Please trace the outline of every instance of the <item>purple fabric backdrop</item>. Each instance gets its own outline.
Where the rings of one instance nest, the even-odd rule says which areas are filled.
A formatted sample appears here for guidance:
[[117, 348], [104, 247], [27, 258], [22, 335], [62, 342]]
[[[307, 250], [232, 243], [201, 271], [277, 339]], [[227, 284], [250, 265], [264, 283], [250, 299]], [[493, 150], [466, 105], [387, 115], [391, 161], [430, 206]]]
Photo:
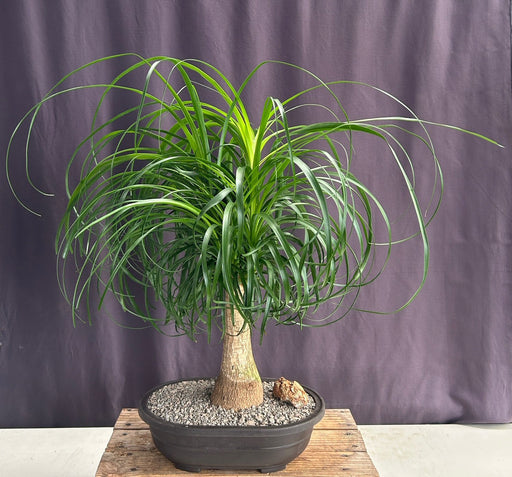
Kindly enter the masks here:
[[[351, 79], [372, 83], [395, 94], [427, 120], [448, 122], [492, 136], [506, 146], [504, 150], [447, 131], [437, 130], [433, 133], [445, 173], [446, 193], [441, 212], [430, 228], [432, 254], [430, 275], [422, 294], [409, 308], [397, 315], [380, 317], [354, 313], [336, 325], [319, 330], [273, 329], [255, 352], [262, 376], [289, 376], [317, 389], [331, 407], [349, 407], [359, 423], [505, 422], [512, 418], [512, 207], [510, 35], [510, 0], [429, 1], [343, 0], [331, 1], [141, 0], [18, 0], [4, 3], [0, 17], [1, 102], [0, 115], [0, 151], [5, 151], [8, 135], [22, 115], [60, 77], [78, 65], [101, 56], [123, 52], [205, 59], [221, 68], [237, 83], [262, 59], [290, 60], [314, 71], [324, 79]], [[116, 326], [110, 318], [123, 319], [113, 303], [97, 314], [94, 326], [72, 327], [69, 308], [59, 292], [54, 271], [53, 237], [65, 203], [62, 175], [67, 156], [84, 133], [91, 105], [71, 96], [47, 109], [32, 146], [32, 174], [36, 183], [57, 196], [45, 199], [27, 188], [21, 149], [12, 172], [18, 192], [43, 215], [35, 218], [20, 207], [9, 192], [4, 173], [0, 182], [2, 227], [0, 251], [0, 427], [112, 425], [121, 407], [135, 406], [140, 395], [153, 384], [181, 377], [216, 375], [220, 354], [219, 346], [161, 337], [152, 331], [130, 331]], [[380, 286], [364, 295], [364, 305], [388, 310], [411, 291], [411, 282], [421, 271], [414, 246], [400, 249]], [[271, 67], [259, 80], [249, 99], [256, 110], [266, 94], [283, 97], [296, 89], [298, 79]], [[372, 157], [359, 167], [392, 203], [400, 200]], [[344, 100], [352, 117], [366, 113], [359, 100], [378, 106], [371, 97], [351, 95]]]

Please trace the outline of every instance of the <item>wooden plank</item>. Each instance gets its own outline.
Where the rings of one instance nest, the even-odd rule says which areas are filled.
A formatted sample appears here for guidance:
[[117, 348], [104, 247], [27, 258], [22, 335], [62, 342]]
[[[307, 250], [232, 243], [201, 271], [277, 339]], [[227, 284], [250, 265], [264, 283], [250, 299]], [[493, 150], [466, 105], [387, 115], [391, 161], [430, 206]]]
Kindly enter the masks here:
[[[349, 410], [328, 409], [324, 418], [315, 428], [307, 449], [283, 470], [271, 475], [279, 476], [310, 477], [346, 477], [351, 476], [378, 477], [378, 473], [368, 455], [361, 435]], [[136, 409], [123, 409], [117, 421], [111, 438], [97, 470], [96, 477], [169, 477], [192, 474], [178, 469], [155, 448], [148, 427], [139, 417]], [[204, 477], [225, 476], [262, 476], [260, 472], [249, 471], [203, 470], [199, 475]]]
[[140, 417], [137, 409], [133, 408], [124, 408], [121, 412], [114, 426], [114, 429], [124, 429], [128, 430], [143, 429], [149, 429], [149, 427]]
[[341, 476], [345, 477], [348, 475], [370, 477], [378, 477], [378, 474], [368, 454], [364, 452], [336, 452], [322, 451], [308, 448], [296, 459], [288, 464], [285, 470], [277, 475], [282, 475], [312, 477], [326, 477]]
[[320, 429], [356, 429], [357, 426], [351, 413], [349, 409], [326, 409], [325, 415], [321, 421], [314, 427]]
[[154, 446], [149, 429], [143, 430], [135, 430], [131, 431], [119, 430], [114, 429], [112, 436], [107, 446], [106, 450], [112, 452], [124, 453], [138, 451], [143, 451], [152, 450]]
[[325, 430], [321, 430], [316, 428], [312, 434], [308, 447], [324, 449], [330, 449], [334, 452], [366, 452], [366, 448], [362, 437], [359, 431], [355, 430], [335, 430], [331, 429]]
[[[306, 450], [303, 454], [287, 465], [286, 469], [272, 474], [276, 477], [286, 476], [301, 477], [346, 477], [350, 476], [365, 477], [379, 477], [368, 455], [360, 452], [346, 453], [318, 452], [310, 453]], [[106, 453], [95, 477], [172, 477], [184, 475], [194, 475], [175, 468], [172, 463], [160, 454], [143, 451], [139, 451], [125, 456], [121, 459], [116, 454]], [[257, 477], [262, 475], [259, 471], [229, 470], [202, 470], [198, 475], [204, 477], [250, 476]]]

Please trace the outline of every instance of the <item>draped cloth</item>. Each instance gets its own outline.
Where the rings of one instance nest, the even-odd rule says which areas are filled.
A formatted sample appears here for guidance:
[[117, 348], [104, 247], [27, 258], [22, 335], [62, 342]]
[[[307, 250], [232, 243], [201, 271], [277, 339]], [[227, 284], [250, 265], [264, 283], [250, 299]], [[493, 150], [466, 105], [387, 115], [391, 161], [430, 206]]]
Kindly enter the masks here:
[[[433, 0], [429, 1], [361, 0], [87, 0], [18, 0], [4, 3], [0, 17], [1, 98], [0, 119], [0, 151], [6, 151], [8, 137], [19, 119], [59, 78], [80, 65], [99, 57], [123, 52], [203, 59], [217, 66], [237, 85], [258, 62], [269, 59], [288, 61], [309, 69], [325, 80], [347, 79], [370, 83], [391, 92], [426, 120], [451, 123], [489, 136], [506, 146], [500, 149], [475, 138], [436, 128], [431, 132], [445, 177], [445, 194], [440, 212], [428, 229], [432, 249], [429, 277], [419, 297], [405, 311], [387, 316], [354, 312], [333, 326], [316, 329], [270, 326], [261, 346], [255, 343], [255, 357], [262, 375], [294, 379], [317, 390], [331, 407], [350, 408], [358, 423], [509, 422], [512, 416], [512, 151], [510, 8], [509, 0]], [[2, 228], [0, 250], [0, 427], [111, 426], [122, 407], [135, 406], [144, 391], [162, 381], [188, 377], [216, 376], [220, 362], [219, 340], [192, 342], [185, 337], [169, 338], [150, 329], [136, 330], [117, 326], [116, 322], [133, 325], [109, 298], [102, 310], [93, 312], [93, 324], [73, 327], [69, 306], [61, 295], [55, 276], [54, 236], [66, 203], [63, 175], [68, 157], [85, 133], [92, 104], [73, 94], [45, 108], [31, 144], [30, 172], [35, 185], [56, 195], [47, 198], [31, 190], [24, 176], [25, 165], [22, 146], [12, 159], [11, 175], [17, 192], [41, 217], [34, 216], [21, 207], [10, 192], [4, 172], [0, 180]], [[362, 307], [390, 310], [408, 295], [422, 270], [416, 245], [399, 246], [378, 286], [362, 292]], [[300, 77], [271, 66], [260, 75], [246, 98], [255, 119], [266, 95], [285, 98], [302, 86]], [[402, 200], [384, 166], [363, 143], [357, 149], [358, 173], [378, 189], [392, 208]], [[344, 102], [350, 117], [397, 113], [375, 109], [382, 105], [371, 95], [349, 90]], [[119, 63], [96, 71], [103, 80], [119, 72]], [[96, 79], [92, 72], [82, 77], [83, 81]]]

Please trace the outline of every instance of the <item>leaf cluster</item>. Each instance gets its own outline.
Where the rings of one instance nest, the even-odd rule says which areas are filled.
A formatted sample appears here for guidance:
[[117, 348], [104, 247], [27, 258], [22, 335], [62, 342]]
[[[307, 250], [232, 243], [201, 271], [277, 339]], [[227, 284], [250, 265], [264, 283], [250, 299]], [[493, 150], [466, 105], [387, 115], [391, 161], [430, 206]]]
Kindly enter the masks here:
[[[267, 97], [258, 120], [251, 123], [242, 95], [259, 69], [270, 62], [259, 64], [237, 89], [214, 65], [165, 57], [143, 58], [135, 55], [136, 61], [109, 83], [64, 88], [65, 81], [82, 70], [117, 57], [106, 57], [79, 68], [62, 79], [21, 121], [30, 123], [26, 151], [36, 117], [43, 104], [70, 91], [94, 88], [102, 91], [89, 133], [77, 147], [66, 170], [66, 185], [69, 201], [56, 238], [61, 288], [71, 305], [76, 320], [85, 308], [88, 321], [92, 316], [91, 296], [99, 296], [100, 308], [107, 294], [115, 296], [124, 310], [163, 332], [171, 323], [177, 333], [193, 338], [202, 331], [210, 334], [217, 325], [222, 331], [226, 305], [237, 307], [248, 326], [264, 334], [269, 322], [304, 326], [321, 325], [338, 320], [354, 307], [361, 288], [377, 279], [387, 262], [393, 243], [390, 220], [379, 200], [351, 171], [354, 135], [369, 135], [379, 141], [393, 160], [390, 165], [407, 187], [417, 231], [406, 239], [419, 238], [423, 245], [423, 277], [405, 306], [417, 295], [425, 280], [430, 258], [426, 227], [440, 205], [443, 175], [424, 122], [393, 97], [407, 112], [407, 116], [350, 121], [332, 87], [341, 82], [325, 83], [308, 71], [282, 62], [314, 80], [313, 86], [284, 100]], [[416, 195], [413, 160], [395, 132], [423, 142], [435, 168], [432, 214], [425, 218]], [[331, 120], [309, 124], [294, 123], [289, 116], [306, 104], [300, 101], [308, 92], [326, 90], [339, 112], [328, 110]], [[104, 106], [116, 91], [134, 97], [131, 105], [101, 120]], [[316, 322], [310, 319], [321, 304], [328, 301], [335, 304], [332, 315]], [[385, 224], [386, 243], [376, 244], [374, 223]], [[141, 87], [131, 86], [127, 79], [136, 72], [144, 72]], [[380, 246], [386, 255], [381, 265], [375, 268], [375, 249]], [[69, 261], [76, 271], [69, 276]], [[79, 181], [73, 178], [78, 165]], [[327, 105], [307, 105], [327, 109]], [[417, 129], [406, 128], [412, 122]]]

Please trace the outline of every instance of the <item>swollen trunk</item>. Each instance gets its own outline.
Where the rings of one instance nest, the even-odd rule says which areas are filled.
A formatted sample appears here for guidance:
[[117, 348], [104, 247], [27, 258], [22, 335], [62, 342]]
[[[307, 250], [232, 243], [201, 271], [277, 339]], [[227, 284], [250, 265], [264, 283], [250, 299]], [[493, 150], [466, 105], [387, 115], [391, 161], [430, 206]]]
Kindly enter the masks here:
[[263, 389], [261, 379], [253, 357], [250, 328], [244, 326], [244, 321], [238, 310], [228, 307], [226, 311], [226, 330], [223, 342], [223, 352], [221, 366], [211, 398], [212, 403], [227, 409], [241, 409], [261, 404], [263, 400]]

